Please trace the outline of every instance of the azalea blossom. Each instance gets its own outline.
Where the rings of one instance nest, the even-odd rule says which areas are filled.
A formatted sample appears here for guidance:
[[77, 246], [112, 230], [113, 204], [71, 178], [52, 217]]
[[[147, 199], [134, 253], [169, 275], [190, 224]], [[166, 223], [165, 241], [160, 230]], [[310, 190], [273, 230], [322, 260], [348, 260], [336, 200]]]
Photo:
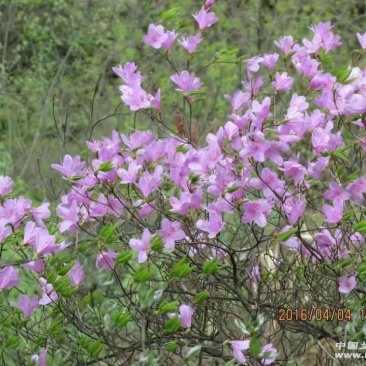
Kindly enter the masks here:
[[357, 284], [356, 277], [354, 276], [346, 277], [348, 276], [343, 276], [338, 279], [339, 285], [339, 292], [342, 293], [348, 293], [352, 291], [355, 288]]
[[19, 308], [24, 314], [25, 318], [29, 318], [32, 313], [39, 305], [39, 300], [37, 296], [36, 295], [31, 297], [30, 297], [26, 295], [21, 295], [19, 298], [17, 303], [13, 303], [12, 306]]
[[183, 35], [181, 40], [178, 40], [179, 45], [181, 45], [188, 53], [192, 53], [196, 50], [197, 46], [202, 40], [201, 34], [199, 33], [196, 35], [187, 37]]
[[151, 245], [150, 240], [152, 236], [148, 228], [145, 228], [143, 232], [142, 237], [141, 239], [130, 239], [129, 244], [130, 248], [137, 251], [138, 253], [138, 263], [143, 263], [147, 260], [149, 252], [151, 251]]
[[17, 269], [12, 266], [7, 266], [0, 270], [0, 291], [6, 288], [10, 288], [15, 286], [19, 284], [21, 281], [18, 277], [18, 273], [19, 273], [18, 269]]
[[190, 73], [186, 70], [180, 73], [180, 75], [176, 74], [175, 74], [170, 77], [173, 82], [179, 87], [179, 89], [175, 89], [184, 92], [185, 93], [196, 90], [198, 90], [202, 85], [201, 81], [197, 77], [196, 78], [194, 73], [188, 74]]
[[[97, 256], [96, 263], [96, 268], [99, 269], [103, 269], [111, 271], [114, 267], [114, 261], [117, 256], [117, 254], [115, 252], [111, 251], [103, 251]], [[81, 275], [80, 273], [79, 276]]]
[[218, 20], [214, 13], [212, 12], [208, 12], [204, 9], [201, 9], [197, 14], [193, 15], [199, 26], [199, 29], [203, 30], [204, 29], [208, 27], [210, 27], [218, 21]]
[[68, 273], [68, 276], [71, 280], [76, 286], [79, 286], [82, 281], [83, 281], [84, 277], [84, 273], [81, 266], [79, 261], [76, 261], [74, 265], [70, 270]]
[[184, 239], [186, 235], [185, 236], [185, 232], [181, 229], [180, 224], [179, 222], [173, 222], [166, 218], [163, 218], [161, 224], [161, 228], [159, 232], [159, 233], [162, 237], [164, 242], [164, 246], [168, 251], [173, 252], [175, 247], [175, 242], [178, 240]]
[[160, 25], [155, 26], [154, 24], [150, 24], [148, 28], [148, 32], [147, 35], [145, 35], [143, 39], [145, 43], [156, 49], [157, 49], [161, 48], [163, 44], [167, 41], [168, 36], [165, 32], [164, 26]]
[[233, 340], [235, 341], [231, 341], [231, 345], [233, 354], [233, 356], [239, 364], [240, 364], [244, 365], [246, 361], [246, 358], [243, 352], [249, 350], [250, 346], [250, 340], [241, 340], [243, 341], [237, 340]]
[[4, 196], [12, 192], [13, 188], [13, 182], [11, 178], [9, 177], [0, 176], [0, 196]]

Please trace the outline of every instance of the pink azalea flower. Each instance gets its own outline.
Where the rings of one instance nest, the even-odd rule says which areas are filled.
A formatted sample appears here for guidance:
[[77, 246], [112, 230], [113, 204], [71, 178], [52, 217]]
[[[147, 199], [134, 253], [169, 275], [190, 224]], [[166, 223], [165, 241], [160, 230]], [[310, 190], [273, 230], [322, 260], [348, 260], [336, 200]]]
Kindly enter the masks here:
[[320, 249], [325, 252], [330, 252], [331, 248], [335, 245], [336, 245], [336, 241], [335, 239], [328, 230], [322, 230], [322, 232], [320, 233], [316, 233], [314, 236], [316, 243], [319, 248]]
[[154, 97], [151, 98], [150, 103], [151, 107], [155, 108], [159, 113], [161, 110], [161, 91], [162, 90], [158, 89]]
[[179, 309], [180, 311], [181, 326], [184, 328], [190, 328], [192, 324], [192, 317], [194, 313], [194, 310], [191, 305], [181, 305]]
[[350, 236], [350, 240], [353, 245], [359, 245], [365, 243], [365, 239], [363, 235], [361, 235], [358, 231]]
[[357, 38], [360, 44], [362, 49], [366, 49], [366, 31], [365, 33], [361, 35], [360, 33], [356, 33]]
[[44, 263], [43, 259], [39, 259], [37, 260], [28, 262], [24, 264], [23, 263], [23, 267], [34, 271], [39, 273], [43, 272], [44, 268]]
[[221, 232], [225, 225], [222, 219], [222, 218], [221, 214], [218, 214], [214, 212], [210, 212], [208, 221], [199, 219], [196, 224], [196, 227], [201, 230], [206, 232], [210, 234], [207, 237], [212, 238], [216, 237], [219, 232]]
[[0, 196], [4, 196], [12, 192], [13, 188], [13, 182], [11, 178], [9, 177], [0, 176]]
[[62, 165], [56, 164], [51, 164], [52, 168], [58, 171], [63, 175], [69, 178], [73, 177], [75, 175], [83, 175], [85, 172], [85, 162], [81, 161], [80, 157], [78, 156], [77, 155], [74, 159], [69, 155], [65, 155], [65, 156], [61, 164]]
[[159, 232], [163, 239], [165, 249], [171, 252], [173, 252], [175, 247], [175, 242], [178, 240], [184, 239], [185, 237], [185, 232], [181, 229], [180, 224], [179, 222], [173, 222], [167, 219], [168, 218], [163, 218], [161, 224], [161, 229]]
[[149, 197], [151, 194], [159, 188], [162, 182], [162, 173], [163, 169], [160, 165], [155, 168], [154, 174], [145, 171], [141, 176], [137, 185], [140, 190], [145, 198]]
[[12, 266], [7, 266], [0, 270], [0, 290], [2, 290], [5, 288], [10, 288], [15, 286], [19, 284], [21, 281], [18, 277], [18, 275], [19, 271]]
[[307, 171], [305, 167], [298, 163], [298, 158], [292, 157], [291, 159], [283, 163], [284, 167], [283, 171], [286, 177], [290, 177], [294, 180], [294, 184], [297, 185], [303, 183], [305, 175]]
[[202, 9], [197, 14], [193, 15], [199, 26], [199, 29], [203, 30], [204, 29], [208, 27], [210, 27], [218, 21], [218, 20], [213, 12], [207, 12], [206, 10]]
[[167, 37], [166, 41], [162, 43], [162, 45], [166, 50], [170, 51], [177, 36], [178, 35], [174, 32], [176, 31], [167, 31], [166, 33]]
[[274, 41], [275, 45], [279, 48], [286, 54], [290, 52], [293, 45], [294, 45], [294, 41], [292, 36], [285, 36], [278, 41]]
[[184, 93], [190, 92], [191, 91], [198, 90], [202, 85], [201, 81], [197, 78], [196, 78], [194, 73], [188, 74], [190, 73], [186, 70], [180, 73], [180, 75], [176, 74], [175, 74], [170, 77], [173, 82], [179, 87], [178, 91], [182, 91]]
[[39, 305], [45, 305], [49, 304], [53, 301], [56, 301], [58, 298], [58, 296], [54, 289], [53, 285], [47, 282], [45, 278], [42, 277], [38, 279], [40, 283], [42, 288], [42, 297], [39, 301]]
[[187, 38], [188, 37], [183, 36], [181, 40], [178, 40], [179, 45], [181, 45], [187, 52], [191, 54], [192, 53], [196, 50], [198, 44], [202, 41], [201, 35], [199, 32], [197, 35], [191, 36]]
[[121, 168], [116, 171], [121, 179], [121, 184], [134, 184], [136, 183], [137, 175], [138, 171], [141, 169], [141, 165], [137, 165], [135, 161], [133, 161], [128, 164], [128, 170], [123, 169]]
[[278, 174], [274, 172], [269, 169], [270, 168], [264, 167], [266, 168], [263, 168], [260, 174], [260, 178], [252, 178], [250, 181], [250, 185], [256, 189], [262, 191], [264, 195], [268, 198], [270, 198], [274, 196], [274, 191], [279, 188], [283, 188], [284, 184], [284, 182], [278, 178]]
[[47, 350], [47, 346], [46, 348], [42, 348], [40, 354], [38, 355], [33, 355], [30, 360], [36, 362], [36, 366], [47, 366], [46, 362]]
[[107, 199], [103, 193], [100, 193], [97, 199], [90, 202], [89, 209], [89, 213], [91, 217], [102, 217], [106, 215], [108, 211], [109, 204]]
[[11, 227], [7, 225], [8, 223], [8, 221], [4, 219], [0, 219], [0, 243], [2, 243], [7, 237], [11, 235], [12, 231]]
[[259, 352], [259, 357], [262, 358], [262, 361], [264, 365], [270, 365], [274, 363], [277, 355], [277, 351], [275, 347], [270, 343], [262, 347], [260, 354]]
[[357, 203], [362, 204], [364, 200], [364, 195], [366, 192], [366, 179], [364, 178], [357, 178], [351, 183], [346, 187], [347, 192], [349, 192], [352, 196], [352, 197]]
[[140, 85], [135, 84], [131, 86], [123, 85], [120, 87], [121, 97], [122, 101], [129, 107], [131, 111], [135, 111], [146, 108], [150, 107], [150, 102], [151, 96], [148, 95], [145, 90], [142, 89]]
[[98, 269], [102, 269], [109, 270], [111, 271], [114, 267], [114, 261], [117, 256], [118, 255], [114, 252], [110, 251], [103, 251], [97, 256], [96, 263], [96, 268]]
[[273, 88], [277, 91], [287, 91], [291, 90], [293, 82], [293, 78], [289, 76], [288, 76], [287, 72], [284, 72], [280, 74], [279, 72], [276, 72], [276, 80], [271, 84]]
[[355, 276], [345, 277], [347, 276], [343, 276], [338, 279], [339, 285], [339, 292], [342, 293], [348, 293], [352, 291], [355, 288], [357, 284], [356, 278]]
[[235, 341], [231, 341], [231, 345], [233, 353], [233, 356], [239, 364], [243, 364], [244, 365], [246, 361], [246, 357], [245, 357], [243, 352], [249, 350], [250, 346], [250, 340], [233, 340]]
[[272, 54], [265, 54], [263, 57], [263, 65], [269, 69], [269, 70], [273, 70], [275, 67], [279, 57], [280, 56], [276, 53]]
[[142, 76], [140, 72], [136, 72], [137, 68], [137, 66], [132, 62], [127, 62], [123, 68], [121, 65], [118, 67], [113, 67], [112, 70], [120, 77], [121, 77], [126, 85], [131, 87], [135, 85], [140, 85], [144, 81], [144, 77]]
[[43, 202], [39, 207], [30, 209], [30, 212], [37, 223], [40, 226], [44, 227], [43, 220], [51, 217], [51, 214], [49, 209], [50, 203], [46, 202]]
[[338, 205], [343, 205], [343, 202], [346, 201], [351, 198], [351, 194], [338, 183], [334, 181], [331, 181], [329, 185], [329, 190], [326, 191], [323, 196], [326, 199], [333, 200], [334, 203]]
[[247, 92], [243, 92], [240, 90], [236, 90], [232, 96], [226, 94], [224, 97], [225, 97], [225, 99], [229, 101], [232, 108], [232, 112], [238, 111], [250, 102], [250, 94]]
[[243, 204], [244, 212], [241, 221], [244, 223], [250, 223], [254, 222], [259, 226], [264, 228], [267, 223], [267, 219], [269, 215], [272, 208], [271, 203], [264, 199], [259, 199], [259, 200], [248, 202]]
[[324, 206], [323, 204], [323, 211], [326, 216], [325, 221], [327, 223], [336, 223], [340, 222], [343, 216], [343, 205], [339, 204], [336, 204], [335, 207], [325, 204]]
[[208, 11], [213, 5], [215, 1], [216, 0], [206, 0], [205, 4], [203, 5], [203, 9]]
[[12, 306], [16, 307], [21, 310], [26, 318], [29, 318], [32, 313], [39, 305], [39, 301], [37, 296], [29, 297], [26, 295], [21, 295], [18, 300], [17, 304], [12, 303]]
[[257, 56], [252, 57], [254, 58], [247, 59], [243, 61], [247, 70], [248, 73], [255, 73], [259, 71], [260, 67], [260, 65], [259, 64], [263, 62], [263, 57]]
[[84, 279], [84, 273], [81, 266], [79, 261], [76, 261], [76, 262], [69, 272], [68, 271], [68, 276], [71, 280], [76, 286], [79, 286], [80, 284]]
[[130, 239], [129, 244], [130, 247], [138, 252], [138, 263], [145, 263], [151, 250], [151, 247], [150, 240], [152, 236], [148, 228], [145, 228], [143, 232], [141, 240], [139, 239]]
[[306, 204], [306, 200], [305, 196], [300, 196], [302, 197], [298, 198], [295, 196], [291, 196], [285, 200], [283, 207], [287, 217], [291, 225], [294, 225], [304, 214]]
[[45, 255], [58, 252], [63, 249], [61, 245], [60, 244], [56, 244], [55, 240], [55, 236], [49, 235], [48, 231], [47, 230], [43, 230], [36, 233], [35, 247], [38, 255]]
[[76, 233], [79, 220], [79, 210], [78, 204], [76, 200], [72, 200], [70, 204], [66, 203], [62, 203], [58, 205], [56, 209], [57, 215], [63, 219], [63, 220], [59, 225], [59, 227], [60, 233], [64, 233], [65, 231], [69, 231], [73, 233]]
[[330, 158], [328, 157], [320, 157], [314, 162], [309, 163], [308, 172], [314, 179], [319, 180], [321, 177], [323, 171], [329, 164]]
[[154, 24], [150, 24], [148, 28], [148, 32], [147, 35], [145, 35], [143, 39], [145, 43], [156, 49], [160, 49], [162, 46], [164, 42], [166, 42], [168, 37], [162, 25], [159, 25], [155, 26]]

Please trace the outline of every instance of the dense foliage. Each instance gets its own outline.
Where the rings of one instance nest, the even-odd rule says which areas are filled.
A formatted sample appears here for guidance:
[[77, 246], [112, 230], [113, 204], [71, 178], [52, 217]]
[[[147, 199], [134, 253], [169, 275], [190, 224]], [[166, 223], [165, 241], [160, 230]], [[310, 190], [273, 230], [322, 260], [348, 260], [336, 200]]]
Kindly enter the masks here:
[[[1, 160], [0, 172], [17, 178], [17, 193], [28, 193], [40, 203], [43, 199], [43, 191], [45, 187], [48, 200], [55, 201], [62, 184], [49, 169], [49, 164], [59, 160], [65, 153], [78, 154], [84, 147], [84, 141], [93, 137], [98, 138], [109, 133], [111, 129], [129, 133], [135, 117], [123, 105], [114, 113], [119, 103], [112, 66], [134, 60], [147, 76], [151, 87], [173, 88], [161, 65], [161, 60], [157, 52], [142, 46], [141, 41], [152, 19], [163, 22], [166, 27], [177, 30], [181, 34], [191, 31], [194, 20], [191, 16], [192, 10], [200, 7], [200, 0], [187, 0], [178, 2], [170, 0], [138, 1], [132, 0], [4, 0], [0, 3], [0, 143]], [[343, 45], [337, 62], [346, 65], [351, 62], [350, 53], [356, 46], [355, 33], [362, 29], [365, 19], [365, 3], [359, 0], [300, 1], [275, 0], [234, 0], [217, 2], [215, 6], [220, 21], [205, 37], [203, 48], [210, 53], [195, 54], [196, 65], [205, 65], [208, 57], [213, 58], [216, 52], [231, 51], [229, 61], [237, 56], [274, 51], [273, 39], [290, 34], [299, 40], [306, 36], [308, 25], [330, 20], [342, 37]], [[202, 114], [195, 114], [194, 119], [198, 126], [198, 136], [203, 136], [218, 126], [228, 113], [228, 108], [221, 96], [230, 92], [235, 84], [239, 88], [241, 64], [225, 63], [202, 71], [202, 76], [208, 74], [205, 83], [207, 96], [201, 107]], [[166, 107], [169, 111], [169, 122], [173, 123], [175, 112], [183, 106], [172, 99]], [[179, 7], [179, 18], [163, 17], [164, 11]], [[138, 117], [137, 129], [152, 128], [147, 119]], [[97, 123], [100, 119], [114, 114], [114, 116]], [[93, 115], [89, 112], [94, 101]], [[55, 127], [55, 118], [59, 132]]]

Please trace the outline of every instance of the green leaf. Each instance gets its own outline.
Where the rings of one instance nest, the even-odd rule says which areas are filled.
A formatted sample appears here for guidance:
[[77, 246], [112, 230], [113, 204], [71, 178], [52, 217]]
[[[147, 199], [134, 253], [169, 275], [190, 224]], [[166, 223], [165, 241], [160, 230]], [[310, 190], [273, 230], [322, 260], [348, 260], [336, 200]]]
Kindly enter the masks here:
[[234, 323], [239, 330], [245, 335], [249, 335], [250, 333], [247, 328], [245, 324], [240, 320], [236, 318], [234, 319]]
[[200, 354], [202, 347], [202, 345], [197, 345], [193, 347], [187, 352], [187, 353], [184, 358], [186, 360], [191, 359], [196, 357]]
[[88, 350], [91, 356], [95, 357], [96, 356], [99, 354], [100, 354], [104, 347], [101, 341], [99, 340], [89, 343]]
[[214, 258], [204, 263], [202, 268], [203, 270], [203, 274], [206, 275], [210, 275], [216, 273], [219, 269], [219, 261], [217, 257]]
[[209, 292], [207, 290], [203, 290], [205, 291], [200, 292], [195, 295], [195, 299], [194, 300], [196, 304], [201, 304], [205, 302], [209, 296]]
[[365, 234], [366, 232], [366, 220], [363, 220], [358, 223], [354, 225], [353, 230], [356, 232], [360, 232], [358, 233]]
[[113, 225], [106, 225], [101, 229], [99, 234], [104, 240], [107, 244], [110, 244], [114, 233], [118, 224], [117, 223]]
[[69, 289], [70, 289], [71, 285], [69, 278], [65, 277], [61, 277], [61, 278], [56, 280], [54, 284], [54, 288], [56, 292], [61, 293]]
[[355, 180], [360, 177], [360, 173], [361, 172], [357, 171], [355, 172], [354, 172], [347, 177], [347, 183], [351, 183]]
[[180, 12], [180, 7], [176, 7], [162, 12], [160, 16], [163, 21], [166, 20], [164, 21], [170, 20], [178, 16]]
[[175, 341], [169, 342], [165, 347], [166, 351], [169, 352], [173, 352], [177, 349], [178, 345], [178, 343], [175, 339]]
[[206, 92], [202, 90], [194, 90], [187, 92], [183, 93], [185, 97], [186, 96], [190, 96], [203, 94]]
[[354, 264], [354, 259], [352, 258], [344, 258], [340, 260], [339, 260], [336, 265], [337, 270], [338, 269], [341, 269], [350, 265]]
[[171, 333], [176, 331], [180, 328], [181, 324], [181, 320], [179, 319], [177, 315], [175, 315], [175, 316], [168, 320], [165, 325], [165, 330], [166, 332]]
[[350, 217], [352, 217], [354, 213], [353, 209], [352, 209], [345, 211], [343, 215], [342, 220], [348, 220], [352, 218]]
[[154, 273], [153, 269], [145, 267], [147, 266], [145, 265], [141, 265], [136, 271], [133, 276], [133, 278], [136, 282], [140, 282], [139, 283], [148, 281], [154, 274]]
[[230, 361], [225, 364], [224, 366], [233, 366], [237, 365], [237, 363], [235, 359], [234, 359]]
[[293, 235], [297, 230], [294, 228], [293, 228], [277, 235], [277, 237], [279, 241], [284, 242], [291, 238]]
[[73, 266], [74, 266], [75, 262], [76, 261], [73, 261], [69, 263], [60, 269], [58, 272], [59, 275], [62, 276], [66, 275]]
[[10, 336], [12, 337], [7, 338], [5, 342], [5, 349], [17, 349], [20, 344], [20, 340], [19, 338], [15, 336]]
[[145, 201], [146, 203], [150, 203], [154, 201], [155, 199], [159, 197], [160, 196], [156, 193], [154, 194], [153, 194], [146, 198]]
[[163, 248], [164, 244], [161, 237], [157, 235], [153, 235], [150, 240], [151, 248], [153, 251], [159, 252]]
[[176, 152], [182, 152], [183, 154], [187, 153], [190, 149], [187, 148], [183, 145], [181, 145], [176, 148]]
[[184, 256], [181, 260], [174, 265], [171, 271], [172, 276], [179, 278], [184, 278], [188, 276], [194, 269], [194, 267], [192, 266], [190, 266], [190, 264], [186, 262], [186, 256]]
[[121, 263], [123, 264], [128, 262], [132, 256], [133, 255], [133, 251], [131, 250], [126, 250], [122, 252], [121, 252], [117, 255], [116, 262], [117, 263]]
[[161, 314], [169, 313], [174, 311], [177, 307], [178, 305], [178, 301], [170, 302], [168, 302], [165, 298], [160, 304], [158, 308], [158, 312]]
[[340, 83], [344, 83], [348, 78], [351, 73], [352, 70], [347, 68], [343, 68], [339, 69], [334, 72], [334, 76], [336, 76], [338, 82]]
[[200, 179], [200, 175], [197, 175], [190, 173], [189, 176], [190, 181], [193, 183], [198, 183]]
[[124, 311], [123, 312], [119, 312], [112, 315], [111, 317], [112, 321], [116, 324], [117, 327], [122, 328], [126, 326], [133, 318], [132, 314], [127, 311], [128, 312]]
[[237, 186], [232, 186], [227, 188], [226, 187], [225, 193], [233, 193], [239, 189], [241, 187]]
[[253, 337], [250, 341], [250, 352], [256, 357], [258, 357], [262, 347], [260, 342], [257, 338]]
[[72, 296], [72, 295], [78, 291], [78, 287], [72, 287], [72, 288], [64, 290], [63, 289], [60, 293], [63, 297], [67, 298]]
[[192, 23], [192, 21], [187, 19], [183, 19], [185, 20], [180, 21], [178, 25], [177, 30], [180, 30], [187, 27], [188, 26]]
[[109, 161], [110, 162], [104, 162], [100, 164], [97, 170], [99, 173], [99, 171], [103, 172], [107, 172], [113, 169], [114, 168], [114, 164], [113, 163]]

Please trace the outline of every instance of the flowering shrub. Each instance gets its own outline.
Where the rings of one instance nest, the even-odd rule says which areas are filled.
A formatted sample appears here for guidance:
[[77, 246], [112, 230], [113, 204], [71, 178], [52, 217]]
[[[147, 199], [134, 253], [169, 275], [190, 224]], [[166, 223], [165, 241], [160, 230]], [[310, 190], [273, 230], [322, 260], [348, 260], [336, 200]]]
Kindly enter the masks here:
[[[104, 364], [163, 365], [195, 363], [236, 365], [309, 364], [313, 360], [307, 350], [315, 350], [318, 364], [329, 363], [336, 343], [341, 340], [364, 341], [363, 311], [366, 276], [364, 198], [366, 183], [362, 161], [366, 147], [365, 121], [366, 113], [366, 72], [355, 66], [340, 68], [329, 52], [341, 45], [340, 36], [333, 34], [330, 21], [311, 27], [313, 37], [300, 42], [287, 35], [275, 43], [278, 53], [236, 59], [246, 68], [242, 88], [225, 97], [232, 108], [228, 119], [217, 131], [206, 136], [206, 147], [199, 147], [193, 140], [192, 109], [198, 108], [204, 83], [193, 63], [196, 47], [204, 47], [204, 33], [219, 21], [212, 9], [215, 1], [208, 0], [193, 17], [198, 31], [190, 35], [181, 35], [160, 25], [150, 24], [144, 43], [157, 50], [172, 67], [170, 78], [185, 111], [175, 130], [164, 114], [164, 92], [159, 89], [151, 94], [142, 87], [145, 78], [133, 62], [113, 69], [122, 80], [121, 99], [130, 110], [144, 115], [167, 135], [158, 139], [151, 131], [137, 131], [124, 136], [115, 131], [110, 138], [86, 142], [93, 157], [90, 162], [66, 155], [61, 164], [52, 164], [71, 187], [56, 208], [58, 220], [51, 218], [47, 202], [34, 209], [29, 199], [11, 197], [12, 181], [6, 177], [0, 178], [0, 235], [3, 264], [0, 273], [0, 289], [5, 295], [1, 306], [5, 362], [10, 365], [26, 360], [38, 364]], [[174, 47], [181, 47], [189, 53], [184, 68], [173, 57]], [[225, 55], [218, 53], [210, 66], [223, 60]], [[365, 35], [356, 34], [363, 49]], [[359, 59], [363, 50], [354, 53]]]

